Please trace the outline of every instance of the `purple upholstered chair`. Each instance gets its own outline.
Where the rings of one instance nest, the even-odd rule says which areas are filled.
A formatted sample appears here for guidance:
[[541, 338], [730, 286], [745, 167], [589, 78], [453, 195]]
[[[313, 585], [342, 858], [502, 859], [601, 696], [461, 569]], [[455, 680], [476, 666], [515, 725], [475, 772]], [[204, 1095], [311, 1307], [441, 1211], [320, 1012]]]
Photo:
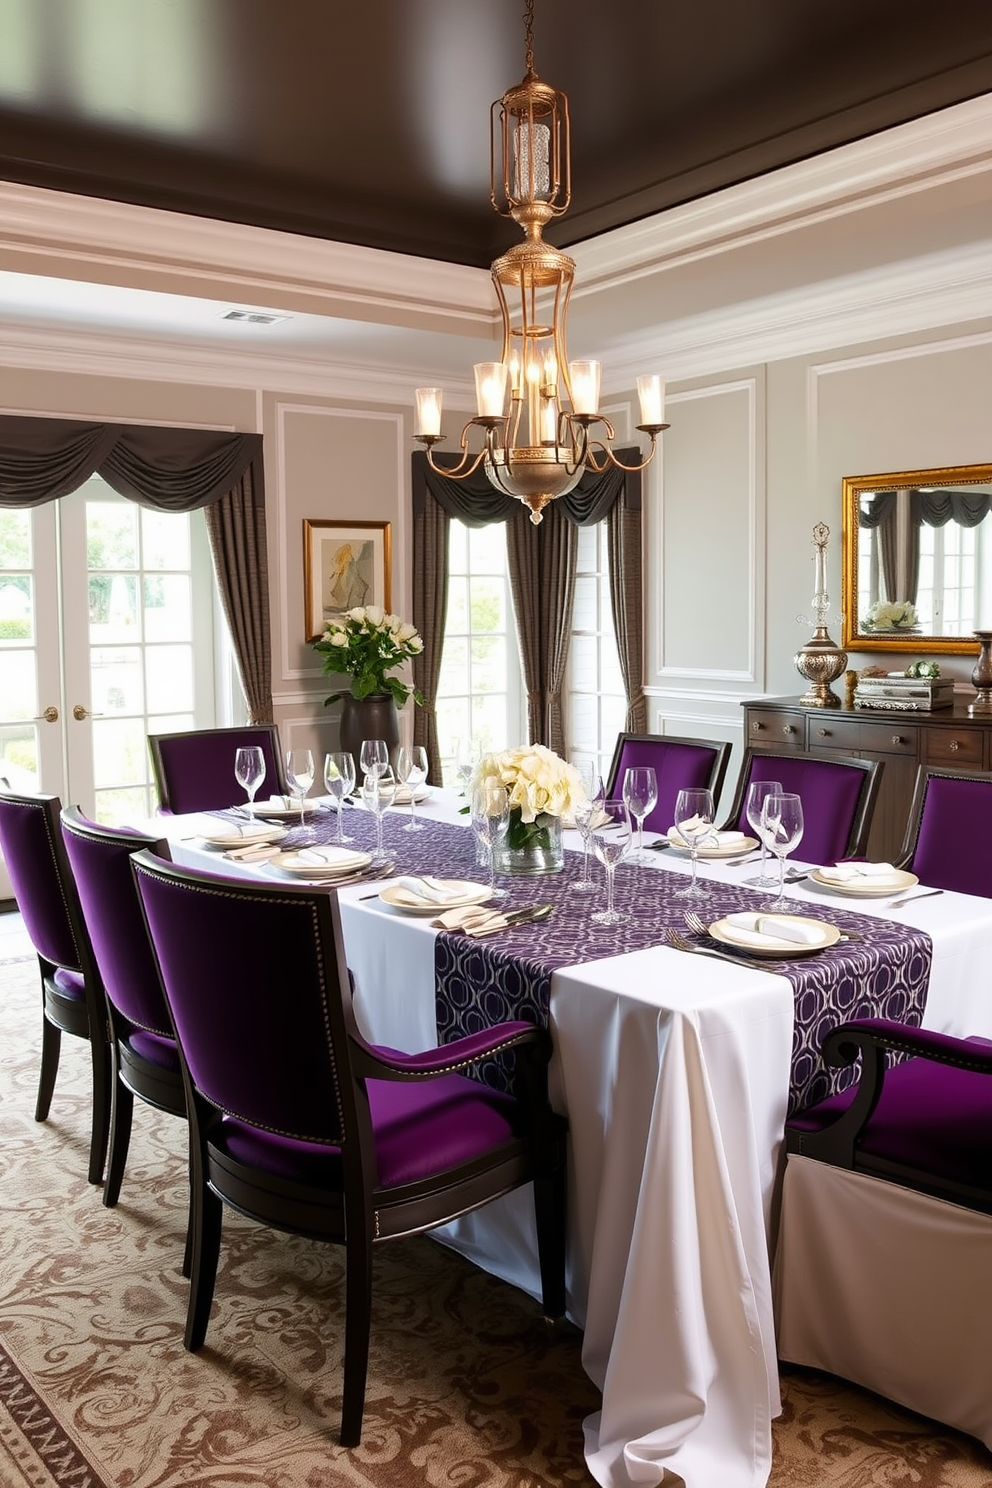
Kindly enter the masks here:
[[238, 802], [242, 793], [234, 774], [235, 757], [238, 747], [255, 745], [262, 749], [267, 771], [262, 785], [263, 795], [287, 794], [278, 733], [276, 725], [246, 725], [238, 727], [149, 735], [148, 740], [154, 776], [161, 810], [174, 814], [224, 808]]
[[[546, 1087], [549, 1034], [527, 1023], [507, 1023], [427, 1052], [411, 1055], [365, 1044], [355, 1024], [336, 895], [313, 887], [225, 879], [176, 867], [142, 851], [132, 861], [180, 1050], [190, 1114], [194, 1225], [192, 1283], [184, 1342], [194, 1352], [204, 1341], [215, 1281], [224, 1202], [266, 1226], [346, 1245], [346, 1326], [341, 1442], [349, 1447], [360, 1441], [369, 1343], [373, 1244], [433, 1228], [533, 1179], [545, 1310], [553, 1318], [564, 1311], [564, 1120], [550, 1111]], [[459, 1072], [494, 1048], [513, 1055], [520, 1082], [515, 1097], [494, 1091]]]
[[653, 767], [656, 773], [658, 792], [656, 805], [644, 820], [644, 828], [664, 833], [673, 825], [678, 792], [684, 788], [709, 788], [717, 800], [724, 779], [731, 747], [728, 743], [663, 735], [621, 733], [618, 737], [606, 787], [606, 798], [611, 801], [622, 801], [625, 771], [634, 767]]
[[131, 854], [147, 847], [168, 858], [167, 843], [141, 833], [94, 824], [75, 807], [62, 810], [62, 831], [94, 957], [106, 995], [110, 1019], [112, 1075], [109, 1152], [103, 1202], [110, 1208], [118, 1203], [128, 1152], [135, 1094], [150, 1105], [185, 1118], [186, 1100], [178, 1053], [130, 864]]
[[0, 787], [0, 843], [20, 913], [39, 960], [43, 1003], [42, 1056], [35, 1119], [42, 1122], [48, 1118], [57, 1077], [63, 1032], [89, 1040], [92, 1069], [92, 1113], [87, 1179], [94, 1184], [102, 1181], [108, 1140], [110, 1087], [110, 1059], [106, 1002], [84, 923], [59, 824], [60, 801], [55, 796], [22, 794]]
[[750, 832], [745, 813], [748, 787], [752, 780], [772, 779], [781, 783], [784, 791], [799, 794], [803, 804], [804, 833], [796, 855], [809, 863], [832, 864], [841, 859], [865, 855], [883, 767], [880, 762], [841, 756], [826, 758], [798, 751], [763, 751], [747, 749], [726, 826]]
[[[863, 1019], [839, 1026], [823, 1043], [824, 1059], [838, 1067], [861, 1061], [860, 1083], [788, 1119], [785, 1132], [787, 1154], [775, 1264], [776, 1308], [780, 1357], [849, 1378], [912, 1409], [977, 1436], [992, 1447], [992, 1398], [987, 1385], [992, 1362], [992, 1295], [987, 1280], [992, 1246], [992, 1041], [951, 1036], [880, 1019]], [[910, 1056], [890, 1064], [889, 1055]]]
[[929, 886], [992, 898], [992, 774], [920, 767], [909, 816], [907, 832], [899, 862]]

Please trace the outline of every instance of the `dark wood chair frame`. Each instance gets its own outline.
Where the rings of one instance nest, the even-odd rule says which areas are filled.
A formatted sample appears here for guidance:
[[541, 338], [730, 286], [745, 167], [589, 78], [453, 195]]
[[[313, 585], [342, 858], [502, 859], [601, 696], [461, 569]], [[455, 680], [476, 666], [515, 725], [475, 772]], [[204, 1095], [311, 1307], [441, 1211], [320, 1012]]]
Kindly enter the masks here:
[[713, 761], [710, 774], [703, 788], [709, 788], [713, 794], [714, 800], [718, 801], [728, 765], [732, 747], [729, 742], [661, 734], [624, 732], [618, 736], [606, 783], [606, 795], [608, 800], [619, 800], [623, 784], [617, 777], [625, 743], [662, 744], [698, 748], [713, 752]]
[[883, 762], [842, 755], [829, 756], [794, 750], [764, 750], [748, 748], [745, 752], [731, 805], [724, 824], [729, 828], [742, 822], [747, 786], [751, 777], [751, 765], [754, 760], [808, 760], [812, 763], [833, 763], [849, 767], [861, 772], [864, 778], [843, 856], [852, 858], [865, 856], [873, 817], [878, 798]]
[[204, 730], [183, 730], [147, 736], [155, 786], [161, 809], [168, 811], [174, 810], [170, 801], [165, 767], [162, 756], [162, 745], [174, 740], [206, 735], [217, 736], [230, 736], [232, 765], [231, 780], [232, 801], [237, 788], [233, 771], [234, 754], [239, 736], [243, 736], [247, 729], [256, 734], [261, 733], [268, 734], [277, 772], [275, 792], [283, 795], [287, 793], [281, 744], [277, 724], [252, 724]]

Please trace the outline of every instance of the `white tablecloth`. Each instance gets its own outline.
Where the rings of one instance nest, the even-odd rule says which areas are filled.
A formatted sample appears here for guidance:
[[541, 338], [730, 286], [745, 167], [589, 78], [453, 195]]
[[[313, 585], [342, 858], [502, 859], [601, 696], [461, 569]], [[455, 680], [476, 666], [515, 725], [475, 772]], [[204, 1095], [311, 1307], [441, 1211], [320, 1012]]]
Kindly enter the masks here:
[[[608, 1488], [658, 1484], [674, 1473], [692, 1488], [763, 1488], [771, 1465], [771, 1420], [780, 1408], [768, 1257], [775, 1179], [785, 1113], [792, 1043], [792, 987], [782, 976], [654, 948], [558, 971], [551, 985], [552, 1098], [570, 1120], [568, 1292], [570, 1316], [584, 1328], [583, 1364], [603, 1394], [602, 1411], [586, 1422], [586, 1456], [592, 1474]], [[427, 922], [393, 913], [361, 885], [340, 890], [347, 958], [356, 982], [356, 1009], [367, 1037], [411, 1051], [435, 1044], [433, 932]], [[992, 902], [946, 893], [894, 911], [875, 901], [850, 901], [851, 909], [917, 925], [933, 936], [934, 958], [925, 1024], [948, 1032], [992, 1034], [992, 1010], [981, 955], [992, 926]], [[449, 1227], [442, 1237], [487, 1269], [540, 1296], [530, 1194], [519, 1191]], [[177, 860], [205, 864], [208, 856], [189, 843], [191, 817], [167, 824]], [[668, 851], [656, 856], [661, 871], [685, 872], [686, 865]], [[821, 896], [813, 885], [799, 884], [789, 892], [812, 907]], [[707, 864], [703, 872], [740, 883], [743, 870]], [[457, 820], [442, 792], [422, 809]], [[622, 867], [617, 880], [618, 903], [624, 896]]]

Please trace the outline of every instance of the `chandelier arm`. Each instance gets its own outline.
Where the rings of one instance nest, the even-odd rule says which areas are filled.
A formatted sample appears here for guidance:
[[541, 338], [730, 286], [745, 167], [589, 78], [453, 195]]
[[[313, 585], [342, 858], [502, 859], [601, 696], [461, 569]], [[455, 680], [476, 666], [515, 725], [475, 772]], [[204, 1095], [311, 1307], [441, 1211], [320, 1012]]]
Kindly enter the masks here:
[[435, 463], [431, 446], [426, 447], [428, 466], [436, 473], [454, 480], [466, 479], [476, 472], [488, 452], [487, 444], [477, 453], [470, 452], [467, 446], [468, 430], [474, 421], [470, 421], [463, 429], [461, 439], [462, 459], [457, 466], [443, 466]]
[[641, 463], [629, 465], [625, 464], [618, 459], [611, 448], [605, 448], [608, 462], [621, 471], [628, 473], [634, 473], [644, 470], [651, 462], [656, 452], [656, 436], [651, 434], [651, 446]]

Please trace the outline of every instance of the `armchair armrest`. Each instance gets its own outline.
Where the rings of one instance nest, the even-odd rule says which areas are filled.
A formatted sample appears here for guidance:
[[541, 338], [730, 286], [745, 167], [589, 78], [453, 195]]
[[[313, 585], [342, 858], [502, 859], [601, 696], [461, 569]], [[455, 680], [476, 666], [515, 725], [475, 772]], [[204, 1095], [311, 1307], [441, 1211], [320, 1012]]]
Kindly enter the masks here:
[[976, 1037], [961, 1038], [885, 1019], [866, 1018], [853, 1020], [838, 1026], [823, 1042], [823, 1055], [828, 1063], [837, 1066], [852, 1064], [867, 1045], [930, 1060], [975, 1072], [992, 1074], [992, 1041]]
[[550, 1058], [550, 1039], [546, 1030], [524, 1021], [506, 1022], [464, 1037], [437, 1048], [411, 1054], [367, 1043], [357, 1035], [351, 1035], [356, 1072], [365, 1077], [392, 1080], [431, 1079], [444, 1074], [455, 1073], [489, 1055], [529, 1047], [545, 1062]]

